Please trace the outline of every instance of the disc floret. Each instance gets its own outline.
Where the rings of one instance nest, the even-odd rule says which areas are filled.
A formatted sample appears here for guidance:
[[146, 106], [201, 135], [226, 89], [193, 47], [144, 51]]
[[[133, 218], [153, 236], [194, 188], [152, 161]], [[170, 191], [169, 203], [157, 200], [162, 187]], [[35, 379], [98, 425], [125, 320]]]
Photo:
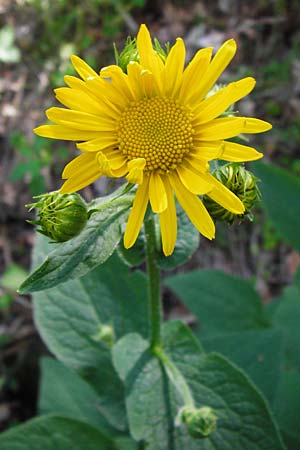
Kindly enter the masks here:
[[146, 159], [145, 171], [150, 171], [157, 170], [161, 173], [167, 173], [175, 168], [182, 162], [184, 158], [193, 148], [193, 136], [194, 132], [191, 122], [191, 115], [187, 108], [167, 98], [154, 97], [149, 99], [144, 99], [130, 105], [124, 112], [120, 120], [118, 133], [119, 141], [119, 147], [125, 157], [129, 160], [140, 158]]

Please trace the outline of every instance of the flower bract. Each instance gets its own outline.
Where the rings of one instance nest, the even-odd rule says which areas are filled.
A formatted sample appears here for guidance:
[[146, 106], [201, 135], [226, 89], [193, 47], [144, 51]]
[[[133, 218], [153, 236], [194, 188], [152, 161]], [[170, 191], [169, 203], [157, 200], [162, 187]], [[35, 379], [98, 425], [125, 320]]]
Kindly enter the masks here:
[[236, 214], [244, 214], [244, 203], [210, 173], [209, 161], [218, 159], [236, 162], [260, 159], [263, 155], [251, 147], [232, 142], [228, 140], [242, 133], [263, 133], [271, 128], [270, 123], [254, 118], [222, 115], [230, 106], [251, 92], [256, 82], [251, 76], [232, 83], [208, 96], [216, 81], [232, 59], [236, 51], [236, 44], [233, 39], [227, 40], [212, 58], [212, 47], [199, 50], [189, 64], [185, 67], [185, 46], [182, 39], [178, 38], [165, 59], [155, 50], [147, 27], [142, 24], [136, 38], [139, 61], [130, 61], [125, 74], [116, 64], [103, 68], [99, 74], [77, 56], [72, 56], [72, 63], [80, 77], [65, 76], [67, 86], [55, 90], [56, 97], [66, 108], [52, 107], [45, 114], [55, 124], [43, 125], [35, 129], [36, 134], [50, 138], [76, 141], [81, 154], [66, 165], [62, 175], [65, 181], [59, 192], [69, 193], [79, 190], [104, 175], [111, 177], [126, 177], [129, 182], [138, 185], [124, 235], [124, 246], [129, 248], [136, 242], [149, 201], [153, 212], [159, 215], [163, 251], [166, 256], [172, 254], [176, 241], [177, 226], [175, 200], [179, 202], [191, 221], [201, 234], [212, 240], [215, 234], [215, 224], [200, 199], [205, 194], [224, 208]]

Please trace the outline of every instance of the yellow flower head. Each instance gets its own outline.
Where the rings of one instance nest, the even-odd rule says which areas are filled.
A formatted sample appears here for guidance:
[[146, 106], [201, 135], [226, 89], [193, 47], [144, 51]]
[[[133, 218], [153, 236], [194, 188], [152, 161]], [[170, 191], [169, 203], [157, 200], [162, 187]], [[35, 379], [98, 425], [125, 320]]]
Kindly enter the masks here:
[[70, 193], [81, 189], [103, 175], [111, 177], [126, 177], [129, 182], [139, 185], [125, 231], [124, 246], [129, 249], [136, 241], [149, 200], [153, 212], [159, 215], [163, 250], [166, 256], [172, 253], [176, 242], [177, 224], [174, 194], [191, 221], [201, 234], [210, 239], [214, 238], [215, 230], [214, 223], [199, 197], [205, 194], [229, 211], [242, 215], [245, 209], [243, 203], [234, 194], [209, 173], [209, 161], [216, 159], [238, 162], [260, 159], [263, 155], [250, 147], [231, 142], [226, 140], [243, 133], [260, 133], [270, 129], [271, 125], [259, 119], [240, 117], [219, 117], [229, 106], [251, 92], [256, 82], [251, 76], [229, 84], [212, 95], [206, 96], [236, 53], [236, 42], [232, 39], [226, 41], [212, 59], [212, 48], [205, 48], [198, 51], [185, 69], [185, 47], [182, 39], [178, 38], [165, 59], [154, 50], [148, 28], [142, 24], [137, 36], [137, 48], [140, 62], [129, 62], [126, 75], [116, 64], [103, 68], [99, 75], [77, 56], [72, 56], [72, 62], [81, 79], [70, 76], [65, 77], [66, 86], [55, 90], [57, 99], [69, 109], [53, 107], [47, 110], [47, 117], [56, 125], [43, 125], [33, 130], [40, 136], [58, 139], [81, 141], [77, 146], [82, 154], [71, 161], [65, 168], [62, 175], [65, 180], [60, 193]]

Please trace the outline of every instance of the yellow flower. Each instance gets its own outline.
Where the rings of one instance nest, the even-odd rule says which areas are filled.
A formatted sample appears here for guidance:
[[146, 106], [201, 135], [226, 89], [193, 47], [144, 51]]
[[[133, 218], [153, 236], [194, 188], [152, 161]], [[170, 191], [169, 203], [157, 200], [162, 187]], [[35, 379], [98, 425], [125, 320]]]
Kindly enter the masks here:
[[212, 59], [212, 48], [205, 48], [198, 51], [185, 69], [185, 47], [182, 39], [178, 38], [165, 60], [154, 50], [147, 26], [142, 25], [137, 36], [137, 48], [140, 62], [129, 62], [126, 75], [116, 64], [103, 68], [99, 75], [77, 56], [72, 56], [72, 62], [81, 79], [67, 75], [64, 80], [68, 86], [55, 90], [57, 99], [69, 109], [53, 107], [47, 110], [46, 115], [56, 125], [43, 125], [33, 130], [40, 136], [58, 139], [82, 141], [76, 145], [82, 153], [65, 166], [62, 176], [66, 181], [61, 188], [60, 193], [70, 193], [85, 187], [103, 175], [111, 177], [126, 177], [129, 182], [138, 185], [132, 209], [130, 213], [124, 237], [124, 246], [129, 249], [135, 242], [142, 224], [149, 200], [153, 212], [159, 215], [163, 249], [165, 256], [172, 253], [176, 242], [177, 224], [174, 194], [191, 221], [201, 234], [210, 239], [214, 238], [215, 230], [214, 223], [199, 197], [205, 194], [231, 212], [242, 215], [245, 206], [233, 193], [209, 173], [209, 161], [216, 159], [239, 162], [259, 159], [263, 155], [250, 147], [231, 142], [226, 140], [243, 133], [260, 133], [270, 129], [271, 125], [259, 119], [240, 117], [219, 117], [229, 106], [251, 92], [256, 82], [251, 76], [229, 84], [212, 95], [206, 96], [236, 53], [236, 44], [233, 38], [224, 43]]

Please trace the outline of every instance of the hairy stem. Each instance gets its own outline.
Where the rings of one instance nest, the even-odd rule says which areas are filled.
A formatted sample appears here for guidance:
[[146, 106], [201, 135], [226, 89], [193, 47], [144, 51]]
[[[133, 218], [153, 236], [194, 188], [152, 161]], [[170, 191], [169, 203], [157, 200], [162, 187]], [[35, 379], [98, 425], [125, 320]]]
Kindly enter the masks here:
[[162, 312], [161, 300], [160, 281], [160, 274], [157, 262], [155, 228], [154, 217], [144, 222], [146, 241], [146, 257], [148, 280], [148, 293], [149, 307], [150, 329], [150, 348], [153, 350], [161, 347], [161, 334]]

